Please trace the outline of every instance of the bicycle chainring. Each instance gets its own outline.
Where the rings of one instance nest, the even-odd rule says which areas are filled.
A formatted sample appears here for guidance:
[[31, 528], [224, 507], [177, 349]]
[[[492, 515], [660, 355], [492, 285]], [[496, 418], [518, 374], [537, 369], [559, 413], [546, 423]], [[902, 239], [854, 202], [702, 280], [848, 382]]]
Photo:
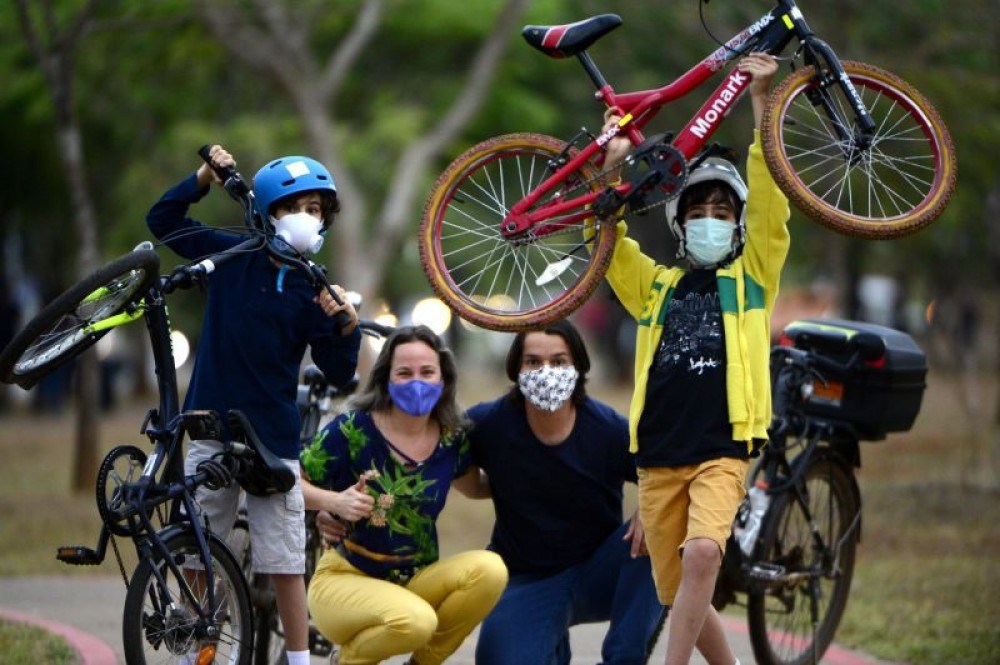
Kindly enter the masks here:
[[662, 206], [679, 195], [688, 179], [687, 161], [682, 152], [670, 144], [668, 135], [658, 135], [648, 139], [636, 149], [626, 162], [627, 167], [626, 178], [634, 187], [627, 197], [626, 215], [644, 215], [651, 209]]

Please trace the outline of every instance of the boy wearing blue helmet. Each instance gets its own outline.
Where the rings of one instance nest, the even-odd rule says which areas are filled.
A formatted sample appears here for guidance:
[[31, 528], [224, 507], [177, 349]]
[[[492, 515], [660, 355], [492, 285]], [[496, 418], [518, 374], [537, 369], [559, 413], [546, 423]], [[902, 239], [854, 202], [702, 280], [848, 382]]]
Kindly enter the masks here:
[[[299, 476], [299, 415], [295, 400], [299, 369], [308, 345], [314, 362], [334, 385], [346, 383], [355, 373], [360, 342], [356, 313], [348, 301], [338, 305], [324, 289], [318, 295], [305, 277], [264, 252], [249, 252], [232, 257], [208, 276], [206, 309], [194, 367], [185, 402], [185, 409], [210, 409], [222, 414], [236, 408], [245, 412], [262, 442]], [[254, 571], [272, 576], [279, 613], [285, 632], [289, 665], [309, 664], [307, 607], [304, 580], [304, 504], [299, 480], [288, 493], [264, 497], [246, 496]], [[275, 233], [272, 243], [279, 253], [315, 252], [339, 208], [334, 180], [326, 168], [311, 158], [295, 156], [274, 160], [260, 169], [254, 180], [255, 206]], [[188, 208], [208, 194], [210, 183], [220, 181], [209, 164], [205, 164], [163, 195], [147, 214], [147, 224], [155, 236], [188, 261], [231, 248], [246, 237], [211, 228], [187, 216]], [[214, 491], [200, 488], [198, 498], [211, 529], [226, 539], [238, 512], [239, 486]], [[192, 474], [197, 464], [221, 449], [218, 441], [191, 440], [184, 471]], [[212, 167], [236, 166], [233, 157], [217, 144], [209, 150]], [[348, 313], [349, 323], [342, 328], [333, 319], [341, 311]]]

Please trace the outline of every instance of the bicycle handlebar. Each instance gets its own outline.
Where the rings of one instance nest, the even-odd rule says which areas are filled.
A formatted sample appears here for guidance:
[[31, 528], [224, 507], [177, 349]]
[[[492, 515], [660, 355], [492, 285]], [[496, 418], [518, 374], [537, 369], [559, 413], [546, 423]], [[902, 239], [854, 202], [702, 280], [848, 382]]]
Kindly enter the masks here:
[[243, 204], [248, 198], [252, 198], [252, 192], [242, 178], [241, 174], [232, 166], [218, 167], [213, 164], [209, 154], [210, 146], [206, 144], [201, 147], [198, 151], [199, 156], [209, 165], [222, 182], [225, 190], [236, 200]]
[[853, 354], [845, 364], [803, 349], [786, 346], [775, 346], [771, 352], [771, 356], [785, 356], [785, 362], [803, 369], [807, 371], [811, 370], [824, 371], [840, 374], [846, 373], [858, 366], [860, 358], [858, 353]]

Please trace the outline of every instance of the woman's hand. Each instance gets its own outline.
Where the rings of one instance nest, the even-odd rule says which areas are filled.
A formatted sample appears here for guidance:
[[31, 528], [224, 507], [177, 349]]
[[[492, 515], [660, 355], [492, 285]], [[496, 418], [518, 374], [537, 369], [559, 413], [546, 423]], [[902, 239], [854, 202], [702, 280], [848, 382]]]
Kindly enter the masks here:
[[347, 521], [351, 522], [370, 517], [374, 508], [374, 498], [365, 492], [365, 480], [363, 476], [356, 484], [340, 492], [332, 492], [328, 505], [328, 510], [337, 516]]
[[318, 303], [328, 317], [335, 317], [339, 312], [346, 312], [350, 318], [350, 323], [346, 326], [342, 328], [341, 332], [344, 336], [352, 333], [357, 326], [359, 321], [358, 315], [354, 307], [347, 297], [345, 289], [338, 285], [331, 285], [343, 303], [338, 305], [327, 289], [321, 289], [318, 295], [314, 298], [314, 302]]
[[216, 168], [231, 167], [235, 168], [236, 162], [232, 155], [219, 145], [212, 145], [209, 150], [209, 154], [211, 165], [207, 162], [203, 162], [198, 169], [196, 175], [199, 188], [203, 188], [214, 182], [221, 185], [222, 181], [216, 174], [212, 166]]

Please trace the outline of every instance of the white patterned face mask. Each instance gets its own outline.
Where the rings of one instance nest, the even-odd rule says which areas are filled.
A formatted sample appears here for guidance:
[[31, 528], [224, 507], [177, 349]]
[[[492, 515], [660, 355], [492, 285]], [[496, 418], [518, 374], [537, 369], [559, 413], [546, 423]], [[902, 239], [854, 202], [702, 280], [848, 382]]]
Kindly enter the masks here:
[[518, 376], [518, 384], [521, 392], [528, 401], [538, 408], [546, 411], [553, 412], [560, 408], [573, 394], [576, 384], [578, 373], [574, 366], [570, 365], [560, 367], [544, 366], [528, 371], [521, 371]]

